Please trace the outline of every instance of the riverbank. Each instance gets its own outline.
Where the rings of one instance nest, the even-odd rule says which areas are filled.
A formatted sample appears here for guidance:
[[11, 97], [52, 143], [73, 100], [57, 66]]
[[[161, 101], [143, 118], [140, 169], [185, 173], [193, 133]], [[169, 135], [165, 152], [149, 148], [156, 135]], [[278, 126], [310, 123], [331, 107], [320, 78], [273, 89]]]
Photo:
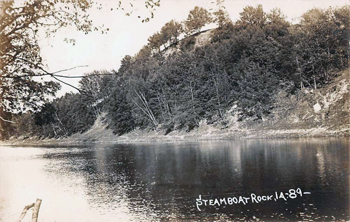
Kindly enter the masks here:
[[238, 129], [234, 130], [228, 129], [216, 129], [212, 127], [205, 128], [199, 128], [190, 132], [179, 131], [175, 131], [165, 135], [165, 131], [139, 130], [135, 130], [127, 134], [120, 136], [114, 135], [109, 129], [102, 129], [103, 126], [95, 126], [87, 132], [80, 134], [75, 134], [66, 138], [51, 138], [41, 139], [33, 137], [27, 138], [15, 138], [5, 141], [0, 142], [1, 145], [19, 145], [23, 146], [40, 145], [63, 146], [96, 143], [106, 143], [110, 144], [117, 143], [139, 143], [162, 142], [173, 142], [182, 141], [191, 142], [196, 141], [219, 140], [257, 139], [267, 139], [290, 138], [304, 138], [327, 137], [349, 137], [350, 134], [349, 129], [336, 130], [332, 130], [325, 128], [293, 129]]

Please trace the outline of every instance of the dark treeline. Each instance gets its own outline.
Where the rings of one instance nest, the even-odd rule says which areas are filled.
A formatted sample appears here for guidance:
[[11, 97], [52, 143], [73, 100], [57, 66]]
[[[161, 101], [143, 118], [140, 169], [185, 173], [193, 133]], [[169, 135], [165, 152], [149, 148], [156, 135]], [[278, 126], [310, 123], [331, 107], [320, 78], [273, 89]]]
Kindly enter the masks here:
[[[74, 133], [87, 131], [102, 112], [106, 123], [118, 136], [137, 128], [162, 129], [167, 133], [180, 129], [189, 131], [199, 126], [199, 122], [205, 119], [208, 124], [215, 124], [224, 127], [228, 124], [228, 116], [238, 113], [238, 120], [258, 121], [269, 116], [275, 104], [274, 100], [278, 91], [283, 90], [289, 95], [297, 93], [303, 87], [318, 88], [330, 83], [339, 71], [348, 68], [350, 17], [350, 7], [332, 8], [325, 10], [313, 9], [305, 13], [298, 24], [290, 24], [278, 9], [266, 13], [260, 5], [256, 7], [245, 7], [238, 21], [232, 22], [228, 17], [226, 12], [221, 9], [212, 14], [202, 8], [197, 7], [191, 11], [186, 21], [180, 23], [173, 20], [165, 24], [163, 28], [148, 39], [149, 43], [134, 56], [125, 56], [118, 71], [99, 71], [86, 75], [80, 82], [81, 93], [70, 93], [51, 102], [44, 104], [40, 112], [11, 115], [13, 123], [2, 123], [7, 125], [6, 133], [2, 132], [2, 137], [25, 135], [47, 137], [69, 136]], [[216, 22], [219, 28], [199, 33], [204, 24]], [[205, 35], [209, 36], [206, 43], [198, 44], [198, 37]]]

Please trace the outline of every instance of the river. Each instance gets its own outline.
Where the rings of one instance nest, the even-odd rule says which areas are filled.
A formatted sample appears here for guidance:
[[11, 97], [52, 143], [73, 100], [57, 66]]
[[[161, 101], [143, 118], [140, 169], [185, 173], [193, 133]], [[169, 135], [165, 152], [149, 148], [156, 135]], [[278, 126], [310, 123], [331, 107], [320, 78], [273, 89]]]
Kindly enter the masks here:
[[[306, 220], [349, 220], [349, 152], [350, 142], [347, 138], [333, 139], [305, 139], [220, 141], [130, 144], [119, 144], [109, 145], [99, 144], [64, 147], [30, 147], [0, 146], [0, 221], [17, 221], [25, 205], [32, 203], [38, 198], [42, 199], [39, 215], [39, 221], [60, 221], [64, 222], [77, 221], [137, 221], [224, 220], [261, 220], [265, 221]], [[31, 209], [26, 216], [27, 222], [31, 216]]]

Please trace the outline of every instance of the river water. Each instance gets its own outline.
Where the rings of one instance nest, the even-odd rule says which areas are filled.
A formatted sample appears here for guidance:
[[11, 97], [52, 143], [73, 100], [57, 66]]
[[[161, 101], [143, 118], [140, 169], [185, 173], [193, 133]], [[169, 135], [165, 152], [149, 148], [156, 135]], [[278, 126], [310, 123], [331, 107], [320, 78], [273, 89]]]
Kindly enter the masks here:
[[[349, 221], [349, 139], [336, 139], [253, 140], [235, 141], [216, 141], [145, 144], [92, 145], [64, 147], [0, 147], [0, 221], [17, 221], [25, 205], [32, 203], [38, 198], [43, 199], [39, 214], [39, 221], [147, 221], [230, 220], [261, 220], [265, 221], [308, 220], [344, 220]], [[26, 221], [30, 221], [32, 210], [27, 212]]]

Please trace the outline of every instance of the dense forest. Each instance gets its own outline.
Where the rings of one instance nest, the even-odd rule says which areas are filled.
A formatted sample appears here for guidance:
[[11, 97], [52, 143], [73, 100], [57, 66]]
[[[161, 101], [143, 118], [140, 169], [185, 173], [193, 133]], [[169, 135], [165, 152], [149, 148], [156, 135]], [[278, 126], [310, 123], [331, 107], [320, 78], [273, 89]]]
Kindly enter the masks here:
[[[227, 127], [229, 116], [238, 115], [238, 121], [258, 122], [272, 115], [271, 111], [276, 107], [276, 97], [280, 91], [285, 92], [285, 96], [297, 94], [303, 88], [319, 88], [331, 83], [340, 71], [347, 69], [349, 65], [350, 15], [350, 7], [346, 6], [338, 8], [312, 9], [303, 14], [297, 24], [290, 23], [278, 8], [266, 13], [260, 4], [257, 7], [246, 6], [237, 21], [231, 21], [225, 9], [221, 8], [212, 13], [203, 8], [195, 7], [189, 14], [187, 20], [179, 22], [173, 20], [168, 22], [156, 33], [148, 38], [148, 43], [136, 55], [123, 57], [119, 70], [97, 71], [87, 74], [81, 79], [78, 93], [68, 93], [64, 96], [44, 103], [38, 110], [19, 113], [12, 113], [2, 110], [2, 117], [12, 121], [0, 121], [1, 135], [2, 140], [23, 135], [44, 138], [56, 138], [69, 136], [75, 133], [87, 131], [101, 115], [105, 124], [118, 136], [136, 129], [164, 130], [165, 134], [175, 130], [192, 131], [203, 121], [223, 128]], [[205, 24], [217, 23], [217, 28], [209, 30], [202, 30]]]

